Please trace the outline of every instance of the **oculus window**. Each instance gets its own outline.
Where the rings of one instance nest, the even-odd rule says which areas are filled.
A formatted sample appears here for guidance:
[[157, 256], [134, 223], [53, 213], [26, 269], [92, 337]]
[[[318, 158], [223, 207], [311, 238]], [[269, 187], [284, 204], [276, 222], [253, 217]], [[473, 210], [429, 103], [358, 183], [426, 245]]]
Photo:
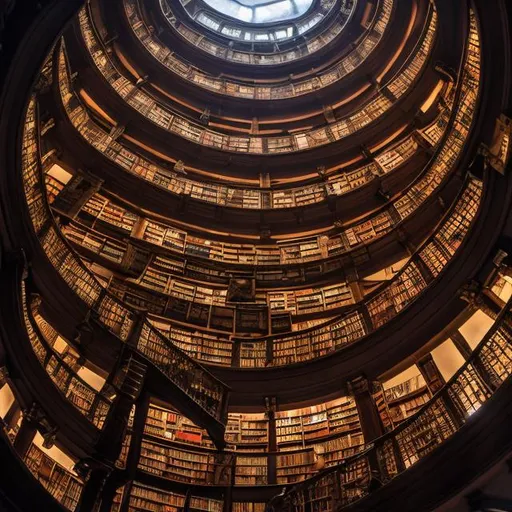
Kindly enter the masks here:
[[259, 24], [262, 23], [270, 23], [294, 19], [303, 15], [311, 6], [314, 0], [203, 0], [212, 8], [225, 15], [238, 20], [242, 22]]

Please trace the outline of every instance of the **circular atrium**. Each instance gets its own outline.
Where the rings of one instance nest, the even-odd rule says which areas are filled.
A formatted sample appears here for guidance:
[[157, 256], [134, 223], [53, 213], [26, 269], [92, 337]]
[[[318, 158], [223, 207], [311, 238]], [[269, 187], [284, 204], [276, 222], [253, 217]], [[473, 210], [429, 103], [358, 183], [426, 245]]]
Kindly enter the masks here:
[[506, 0], [44, 0], [38, 2], [0, 1], [0, 282], [0, 449], [1, 453], [0, 510], [16, 512], [504, 512], [512, 510], [512, 436], [509, 429], [512, 412], [512, 133], [511, 4]]

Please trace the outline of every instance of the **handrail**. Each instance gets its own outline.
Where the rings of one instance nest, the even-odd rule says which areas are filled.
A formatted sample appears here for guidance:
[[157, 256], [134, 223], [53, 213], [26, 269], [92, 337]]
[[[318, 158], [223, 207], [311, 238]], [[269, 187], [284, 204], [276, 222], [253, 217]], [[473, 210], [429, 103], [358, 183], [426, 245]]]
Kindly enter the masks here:
[[[433, 396], [431, 400], [393, 430], [374, 440], [365, 451], [348, 458], [338, 466], [323, 471], [310, 479], [295, 486], [284, 495], [284, 504], [276, 510], [295, 512], [308, 510], [307, 504], [316, 497], [321, 497], [317, 494], [324, 484], [331, 494], [323, 494], [324, 512], [334, 511], [368, 495], [371, 479], [376, 478], [385, 484], [424, 457], [463, 427], [471, 416], [512, 374], [512, 326], [510, 313], [512, 306], [512, 297], [500, 312], [491, 328], [462, 367], [453, 375], [446, 385]], [[491, 385], [481, 373], [488, 373], [491, 379]]]

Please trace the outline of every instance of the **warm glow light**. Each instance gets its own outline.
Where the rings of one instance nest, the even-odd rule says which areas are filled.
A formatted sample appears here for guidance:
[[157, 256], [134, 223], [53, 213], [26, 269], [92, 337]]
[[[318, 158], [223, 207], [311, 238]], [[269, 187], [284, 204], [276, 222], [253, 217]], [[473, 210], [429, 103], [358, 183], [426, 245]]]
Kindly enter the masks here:
[[246, 23], [270, 23], [294, 19], [302, 15], [311, 7], [313, 0], [204, 0], [207, 4], [222, 14]]

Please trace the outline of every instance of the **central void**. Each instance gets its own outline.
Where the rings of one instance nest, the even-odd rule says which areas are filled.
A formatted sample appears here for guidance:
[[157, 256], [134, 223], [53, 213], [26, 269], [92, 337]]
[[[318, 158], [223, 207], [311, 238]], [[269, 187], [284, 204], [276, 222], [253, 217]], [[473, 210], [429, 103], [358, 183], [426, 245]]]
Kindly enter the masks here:
[[310, 8], [314, 0], [203, 0], [212, 8], [225, 15], [238, 20], [242, 22], [260, 24], [291, 20], [301, 16]]

